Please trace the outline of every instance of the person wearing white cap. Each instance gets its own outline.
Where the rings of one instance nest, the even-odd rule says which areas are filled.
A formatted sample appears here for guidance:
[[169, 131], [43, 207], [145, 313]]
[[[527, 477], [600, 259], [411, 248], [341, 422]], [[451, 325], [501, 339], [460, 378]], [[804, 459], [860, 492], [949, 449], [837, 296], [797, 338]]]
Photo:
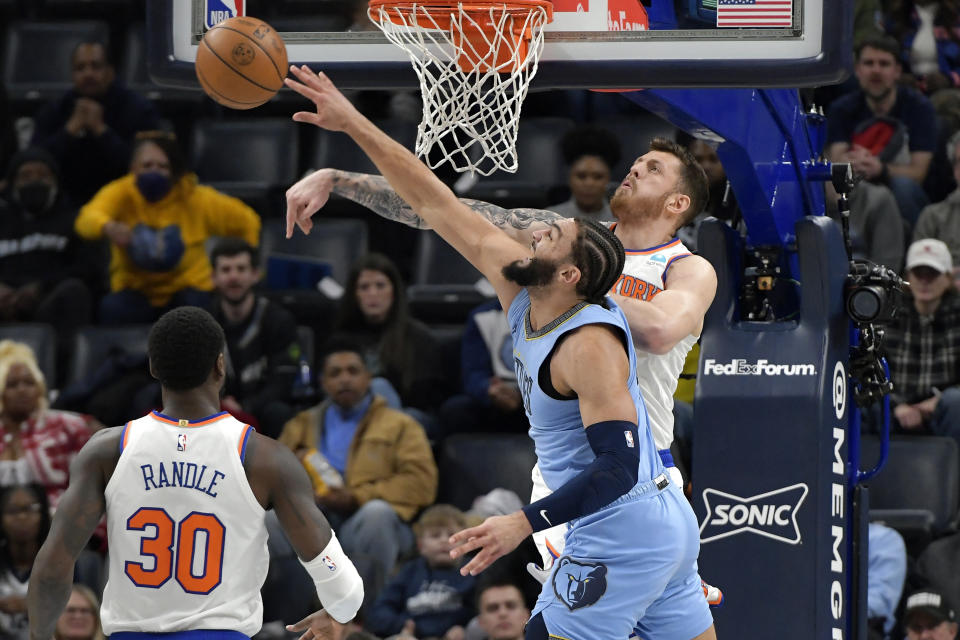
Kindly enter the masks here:
[[895, 402], [894, 415], [901, 428], [908, 431], [927, 430], [938, 435], [950, 436], [960, 440], [960, 299], [953, 281], [953, 266], [949, 250], [943, 241], [928, 238], [911, 243], [907, 253], [905, 278], [908, 282], [912, 301], [897, 316], [888, 328], [885, 343], [894, 389], [891, 399]]

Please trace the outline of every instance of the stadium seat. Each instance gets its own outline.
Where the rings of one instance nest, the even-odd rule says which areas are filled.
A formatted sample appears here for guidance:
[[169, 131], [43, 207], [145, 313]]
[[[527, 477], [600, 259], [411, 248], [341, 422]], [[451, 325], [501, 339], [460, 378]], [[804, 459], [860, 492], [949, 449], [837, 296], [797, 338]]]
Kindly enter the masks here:
[[443, 366], [444, 379], [448, 382], [447, 394], [452, 395], [460, 391], [461, 370], [460, 366], [462, 338], [464, 330], [464, 324], [445, 324], [443, 325], [433, 325], [429, 327], [430, 333], [437, 341], [439, 345], [440, 356]]
[[298, 140], [296, 123], [286, 118], [263, 118], [242, 120], [201, 120], [194, 129], [190, 155], [192, 166], [203, 183], [246, 200], [257, 208], [268, 208], [282, 193], [297, 178]]
[[489, 299], [475, 284], [484, 278], [471, 264], [433, 231], [425, 231], [418, 234], [412, 282], [407, 291], [412, 315], [428, 323], [464, 323], [471, 309]]
[[[958, 511], [960, 500], [960, 465], [957, 442], [951, 438], [928, 436], [891, 437], [888, 461], [885, 466], [868, 484], [870, 491], [870, 517], [900, 531], [910, 547], [922, 546], [934, 537], [948, 530]], [[861, 468], [870, 467], [879, 457], [879, 439], [875, 436], [864, 436], [861, 443]]]
[[459, 434], [448, 437], [443, 441], [439, 464], [441, 477], [438, 501], [448, 503], [464, 510], [469, 509], [475, 498], [499, 487], [514, 491], [524, 504], [528, 503], [532, 486], [531, 470], [536, 461], [533, 442], [526, 434]]
[[466, 197], [495, 202], [506, 207], [530, 207], [541, 208], [547, 206], [547, 192], [556, 185], [566, 183], [566, 170], [560, 150], [559, 142], [563, 135], [574, 126], [574, 122], [566, 118], [545, 117], [524, 119], [520, 121], [517, 143], [518, 169], [516, 173], [497, 172], [488, 177], [481, 177], [474, 186], [466, 190]]
[[148, 334], [152, 325], [148, 324], [111, 327], [91, 326], [82, 328], [78, 333], [72, 361], [68, 383], [76, 383], [90, 378], [107, 359], [108, 355], [115, 349], [121, 349], [128, 355], [146, 355]]
[[57, 97], [72, 87], [71, 74], [71, 57], [76, 46], [85, 39], [93, 38], [104, 41], [108, 41], [109, 29], [104, 21], [71, 21], [67, 22], [15, 22], [7, 28], [3, 60], [3, 82], [10, 100], [16, 102], [43, 100]]
[[269, 264], [272, 256], [284, 256], [305, 259], [310, 262], [315, 261], [329, 265], [332, 277], [341, 284], [345, 284], [351, 265], [368, 251], [367, 225], [361, 220], [326, 218], [316, 217], [310, 237], [304, 236], [298, 229], [291, 239], [285, 239], [285, 229], [280, 221], [273, 221], [263, 226], [261, 252], [268, 267], [267, 280], [270, 281]]
[[654, 114], [649, 112], [640, 112], [635, 115], [614, 117], [603, 121], [593, 123], [593, 125], [607, 129], [616, 135], [620, 143], [621, 158], [618, 164], [612, 168], [611, 177], [613, 183], [618, 184], [627, 174], [634, 160], [648, 151], [650, 142], [654, 137], [663, 137], [673, 141], [676, 134], [676, 129], [673, 125]]
[[[377, 168], [358, 145], [342, 132], [332, 132], [315, 127], [315, 137], [308, 162], [311, 169], [331, 167], [346, 171], [365, 173], [379, 174]], [[416, 124], [409, 122], [388, 120], [376, 122], [377, 126], [387, 133], [390, 137], [399, 142], [412, 151], [416, 142]]]
[[445, 241], [433, 231], [426, 231], [419, 234], [415, 260], [412, 284], [418, 285], [427, 284], [466, 284], [473, 285], [483, 277], [472, 265]]
[[32, 349], [36, 357], [39, 366], [47, 381], [48, 389], [56, 385], [56, 351], [57, 343], [55, 330], [51, 325], [39, 323], [0, 324], [0, 340], [12, 340], [24, 343]]
[[155, 84], [148, 73], [146, 36], [144, 23], [137, 23], [129, 28], [126, 35], [125, 54], [118, 70], [118, 77], [123, 84], [130, 89], [154, 101], [163, 101], [166, 105], [198, 102], [202, 95], [199, 86], [196, 91], [166, 87]]

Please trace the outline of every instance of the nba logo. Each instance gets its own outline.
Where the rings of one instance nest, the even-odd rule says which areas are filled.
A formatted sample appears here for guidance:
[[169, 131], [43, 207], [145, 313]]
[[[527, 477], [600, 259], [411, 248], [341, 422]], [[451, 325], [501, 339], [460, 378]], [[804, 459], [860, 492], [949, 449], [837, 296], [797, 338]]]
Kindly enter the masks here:
[[627, 445], [630, 448], [634, 448], [635, 444], [633, 435], [631, 431], [627, 430], [628, 431], [624, 431], [624, 434]]
[[178, 434], [177, 439], [177, 450], [182, 452], [186, 450], [186, 434]]
[[230, 18], [245, 15], [245, 4], [246, 0], [205, 0], [205, 25], [208, 30], [221, 22]]

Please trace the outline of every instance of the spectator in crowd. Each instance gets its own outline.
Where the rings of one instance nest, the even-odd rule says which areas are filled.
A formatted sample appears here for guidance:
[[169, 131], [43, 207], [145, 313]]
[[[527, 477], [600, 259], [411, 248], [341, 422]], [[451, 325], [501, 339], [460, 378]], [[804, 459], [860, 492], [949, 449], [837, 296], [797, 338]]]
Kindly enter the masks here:
[[[609, 130], [589, 125], [584, 125], [575, 128], [566, 133], [561, 141], [561, 148], [564, 159], [569, 168], [568, 181], [571, 197], [567, 201], [551, 206], [551, 210], [566, 217], [584, 216], [599, 221], [609, 221], [614, 219], [609, 207], [608, 190], [612, 177], [612, 171], [620, 158], [620, 147], [617, 139]], [[614, 178], [619, 180], [621, 176]]]
[[151, 102], [116, 83], [114, 68], [109, 58], [107, 45], [98, 41], [85, 41], [77, 45], [72, 54], [71, 63], [73, 87], [62, 97], [46, 105], [36, 116], [33, 143], [46, 148], [56, 157], [63, 173], [62, 185], [65, 192], [77, 205], [84, 203], [102, 186], [123, 175], [129, 158], [134, 135], [139, 131], [159, 129], [160, 122], [156, 111]]
[[100, 301], [100, 323], [114, 324], [154, 322], [166, 309], [181, 305], [209, 306], [212, 270], [204, 245], [211, 236], [241, 237], [255, 247], [259, 242], [260, 220], [256, 213], [240, 200], [198, 183], [195, 174], [188, 172], [174, 135], [161, 132], [150, 132], [137, 137], [128, 175], [107, 184], [81, 210], [74, 226], [82, 237], [92, 240], [106, 236], [111, 240], [110, 293]]
[[912, 593], [906, 600], [904, 614], [904, 624], [907, 640], [957, 640], [958, 625], [952, 604], [948, 601], [940, 590], [929, 588]]
[[93, 422], [79, 414], [49, 409], [46, 398], [46, 383], [31, 349], [22, 343], [5, 340], [0, 342], [0, 427], [2, 431], [0, 442], [0, 486], [10, 486], [36, 482], [45, 488], [50, 505], [55, 508], [60, 497], [68, 486], [70, 463], [92, 434]]
[[526, 623], [531, 615], [525, 603], [522, 591], [513, 582], [502, 580], [481, 581], [477, 588], [477, 605], [479, 626], [486, 634], [487, 640], [523, 640]]
[[215, 245], [211, 253], [215, 299], [210, 312], [223, 328], [226, 336], [226, 359], [227, 375], [222, 407], [232, 413], [250, 414], [256, 419], [260, 432], [275, 438], [294, 413], [290, 401], [300, 355], [300, 346], [297, 340], [295, 319], [287, 310], [254, 292], [254, 288], [260, 277], [256, 249], [240, 238], [224, 238]]
[[949, 251], [943, 242], [935, 239], [925, 239], [912, 243], [907, 252], [906, 272], [912, 303], [907, 305], [887, 328], [885, 346], [895, 390], [890, 398], [895, 405], [893, 412], [899, 426], [910, 433], [927, 429], [937, 435], [950, 436], [960, 440], [960, 331], [960, 298], [953, 284], [952, 263]]
[[52, 324], [57, 330], [58, 345], [64, 353], [58, 360], [65, 365], [71, 350], [76, 329], [92, 320], [92, 288], [95, 284], [96, 254], [77, 235], [73, 228], [76, 210], [67, 204], [60, 191], [58, 169], [52, 155], [37, 147], [33, 147], [15, 154], [7, 172], [9, 188], [3, 192], [0, 212], [0, 319], [7, 321], [34, 321]]
[[868, 530], [868, 563], [867, 594], [868, 618], [871, 628], [877, 631], [879, 637], [886, 637], [896, 624], [895, 612], [902, 595], [907, 569], [907, 554], [903, 539], [897, 531], [880, 523], [870, 522]]
[[278, 440], [299, 455], [313, 480], [319, 504], [337, 530], [345, 551], [355, 562], [364, 580], [367, 595], [374, 597], [401, 555], [414, 549], [414, 537], [408, 523], [421, 508], [432, 503], [437, 492], [437, 467], [422, 427], [408, 415], [388, 408], [384, 399], [371, 392], [371, 374], [364, 361], [362, 349], [346, 340], [334, 336], [324, 350], [321, 372], [321, 385], [327, 397], [321, 404], [298, 414], [286, 424]]
[[903, 261], [905, 243], [904, 236], [904, 222], [900, 215], [895, 198], [888, 188], [862, 180], [851, 192], [849, 198], [850, 215], [849, 220], [852, 250], [854, 259], [865, 259], [888, 267], [899, 272]]
[[865, 39], [855, 47], [855, 71], [860, 88], [835, 100], [829, 110], [827, 122], [827, 154], [830, 160], [837, 162], [850, 162], [856, 174], [872, 182], [888, 186], [896, 199], [901, 215], [912, 227], [927, 200], [922, 185], [927, 175], [937, 142], [937, 122], [933, 107], [927, 98], [915, 90], [896, 84], [901, 75], [900, 48], [896, 41], [888, 36]]
[[934, 589], [949, 603], [960, 601], [960, 551], [960, 533], [953, 533], [939, 538], [927, 545], [918, 558], [916, 564], [916, 569], [922, 581], [920, 585]]
[[0, 495], [0, 574], [0, 636], [12, 640], [29, 640], [26, 599], [29, 579], [34, 560], [50, 528], [51, 514], [43, 487], [35, 484], [7, 486]]
[[492, 431], [524, 432], [530, 427], [524, 412], [522, 398], [516, 380], [512, 342], [507, 321], [499, 302], [494, 300], [478, 306], [470, 312], [462, 338], [461, 359], [462, 393], [452, 397], [443, 404], [438, 415], [442, 435], [470, 432]]
[[404, 284], [394, 263], [381, 254], [371, 253], [359, 260], [353, 267], [348, 277], [337, 323], [338, 332], [358, 342], [362, 348], [367, 368], [374, 377], [382, 379], [375, 382], [374, 390], [385, 398], [393, 408], [410, 407], [420, 410], [410, 413], [422, 423], [426, 416], [424, 412], [438, 407], [446, 397], [447, 382], [444, 378], [439, 346], [425, 324], [409, 316]]
[[960, 87], [960, 11], [955, 0], [893, 0], [887, 12], [889, 17], [886, 29], [903, 47], [901, 62], [906, 72], [901, 79], [902, 83], [915, 88], [929, 95], [942, 89]]
[[439, 504], [427, 508], [413, 526], [419, 557], [409, 562], [385, 585], [365, 621], [365, 628], [383, 637], [396, 634], [423, 639], [463, 640], [465, 627], [473, 616], [473, 598], [474, 576], [460, 576], [458, 562], [451, 558], [449, 538], [455, 533], [467, 527], [467, 520], [463, 513], [450, 505]]
[[99, 602], [95, 593], [89, 588], [81, 584], [74, 584], [66, 607], [58, 620], [54, 636], [55, 640], [104, 640], [99, 612]]
[[699, 226], [706, 217], [712, 216], [734, 225], [740, 225], [740, 215], [734, 194], [729, 185], [725, 171], [714, 147], [705, 141], [695, 138], [681, 131], [677, 135], [677, 142], [688, 149], [704, 170], [708, 178], [709, 198], [705, 209], [686, 225], [677, 230], [677, 237], [692, 251], [696, 251]]
[[[917, 241], [925, 238], [933, 238], [943, 241], [948, 247], [954, 264], [960, 264], [960, 186], [942, 202], [929, 205], [922, 210], [913, 233], [913, 240]], [[960, 185], [960, 131], [951, 137], [947, 144], [946, 150], [948, 159], [953, 169], [953, 173]]]

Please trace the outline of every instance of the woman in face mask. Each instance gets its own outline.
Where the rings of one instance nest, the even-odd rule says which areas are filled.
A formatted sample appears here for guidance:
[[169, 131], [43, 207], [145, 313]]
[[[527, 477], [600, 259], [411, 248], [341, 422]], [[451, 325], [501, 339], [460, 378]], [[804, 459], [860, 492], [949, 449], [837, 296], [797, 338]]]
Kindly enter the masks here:
[[81, 210], [76, 222], [76, 230], [83, 238], [94, 239], [106, 236], [111, 242], [110, 293], [101, 300], [99, 314], [100, 323], [113, 324], [153, 322], [167, 309], [182, 305], [208, 306], [212, 286], [210, 262], [205, 251], [205, 242], [212, 236], [238, 236], [255, 247], [259, 241], [260, 221], [258, 215], [242, 201], [198, 183], [195, 174], [188, 172], [174, 135], [164, 132], [143, 132], [137, 136], [133, 149], [129, 174], [104, 186]]

